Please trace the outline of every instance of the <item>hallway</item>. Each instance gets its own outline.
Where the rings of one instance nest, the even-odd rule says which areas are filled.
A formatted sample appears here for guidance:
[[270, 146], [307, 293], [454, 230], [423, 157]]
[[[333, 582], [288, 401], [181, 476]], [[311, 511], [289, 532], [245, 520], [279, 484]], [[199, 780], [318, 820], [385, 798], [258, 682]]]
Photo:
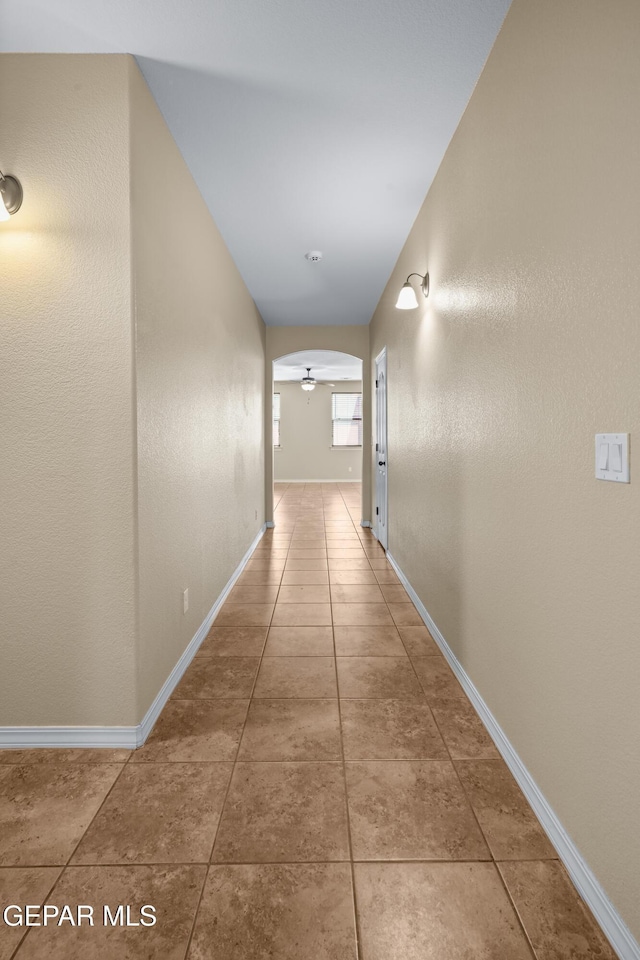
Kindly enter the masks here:
[[183, 960], [496, 960], [591, 960], [615, 956], [570, 884], [554, 852], [370, 531], [359, 527], [360, 484], [282, 484], [276, 491], [276, 527], [265, 534], [145, 745], [137, 751], [1, 751], [0, 899], [25, 903], [94, 904], [97, 918], [105, 905], [132, 904], [132, 921], [142, 904], [154, 905], [159, 919], [154, 927], [53, 926], [29, 929], [0, 927], [0, 957], [100, 960]]

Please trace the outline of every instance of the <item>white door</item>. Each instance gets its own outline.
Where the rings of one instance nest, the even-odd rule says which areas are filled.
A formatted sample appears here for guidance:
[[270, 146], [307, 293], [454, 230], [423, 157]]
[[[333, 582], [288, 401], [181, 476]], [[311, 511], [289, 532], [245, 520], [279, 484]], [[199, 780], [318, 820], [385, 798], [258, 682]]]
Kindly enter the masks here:
[[375, 360], [376, 418], [376, 442], [375, 449], [376, 491], [376, 514], [375, 518], [377, 539], [386, 550], [388, 543], [387, 520], [387, 418], [386, 379], [387, 375], [386, 352], [386, 347]]

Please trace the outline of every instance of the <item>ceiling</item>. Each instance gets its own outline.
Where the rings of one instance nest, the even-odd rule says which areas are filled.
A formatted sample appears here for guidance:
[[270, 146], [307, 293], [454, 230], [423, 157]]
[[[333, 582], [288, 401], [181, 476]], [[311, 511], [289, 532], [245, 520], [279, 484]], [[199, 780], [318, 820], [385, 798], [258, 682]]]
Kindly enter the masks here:
[[290, 354], [273, 362], [273, 381], [300, 381], [302, 377], [306, 375], [306, 368], [311, 367], [311, 376], [318, 380], [336, 381], [351, 380], [362, 381], [362, 361], [356, 357], [340, 352], [326, 350], [309, 350]]
[[[20, 52], [125, 52], [134, 54], [211, 212], [267, 325], [367, 324], [477, 81], [511, 0], [69, 0], [0, 0], [0, 50]], [[322, 262], [309, 263], [304, 256], [310, 249], [323, 251]]]

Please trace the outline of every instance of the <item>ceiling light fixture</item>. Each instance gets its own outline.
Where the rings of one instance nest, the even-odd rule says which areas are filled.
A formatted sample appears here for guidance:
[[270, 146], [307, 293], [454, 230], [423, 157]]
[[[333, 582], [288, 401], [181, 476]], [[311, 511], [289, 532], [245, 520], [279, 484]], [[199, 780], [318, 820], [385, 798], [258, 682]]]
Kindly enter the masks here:
[[310, 374], [310, 368], [306, 368], [307, 370], [307, 376], [302, 378], [301, 382], [301, 386], [303, 390], [307, 391], [311, 391], [315, 389], [316, 383], [315, 378], [312, 378]]
[[19, 209], [21, 205], [23, 197], [23, 191], [20, 182], [14, 177], [8, 175], [4, 176], [0, 170], [0, 221], [8, 221], [11, 215], [15, 214]]
[[427, 272], [424, 276], [418, 273], [410, 273], [400, 291], [395, 307], [398, 309], [408, 310], [417, 308], [419, 305], [415, 290], [409, 281], [412, 276], [418, 276], [422, 279], [421, 288], [424, 298], [428, 297], [429, 291], [429, 273]]

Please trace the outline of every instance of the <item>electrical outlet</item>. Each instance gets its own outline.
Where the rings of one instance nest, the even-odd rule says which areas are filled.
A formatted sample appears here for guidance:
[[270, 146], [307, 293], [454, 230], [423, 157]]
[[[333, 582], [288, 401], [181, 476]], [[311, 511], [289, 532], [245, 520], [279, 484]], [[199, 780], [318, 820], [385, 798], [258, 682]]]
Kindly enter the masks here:
[[186, 614], [189, 608], [189, 592], [188, 588], [183, 591], [183, 614]]
[[258, 511], [256, 508], [255, 513], [255, 520], [259, 519], [258, 518]]

